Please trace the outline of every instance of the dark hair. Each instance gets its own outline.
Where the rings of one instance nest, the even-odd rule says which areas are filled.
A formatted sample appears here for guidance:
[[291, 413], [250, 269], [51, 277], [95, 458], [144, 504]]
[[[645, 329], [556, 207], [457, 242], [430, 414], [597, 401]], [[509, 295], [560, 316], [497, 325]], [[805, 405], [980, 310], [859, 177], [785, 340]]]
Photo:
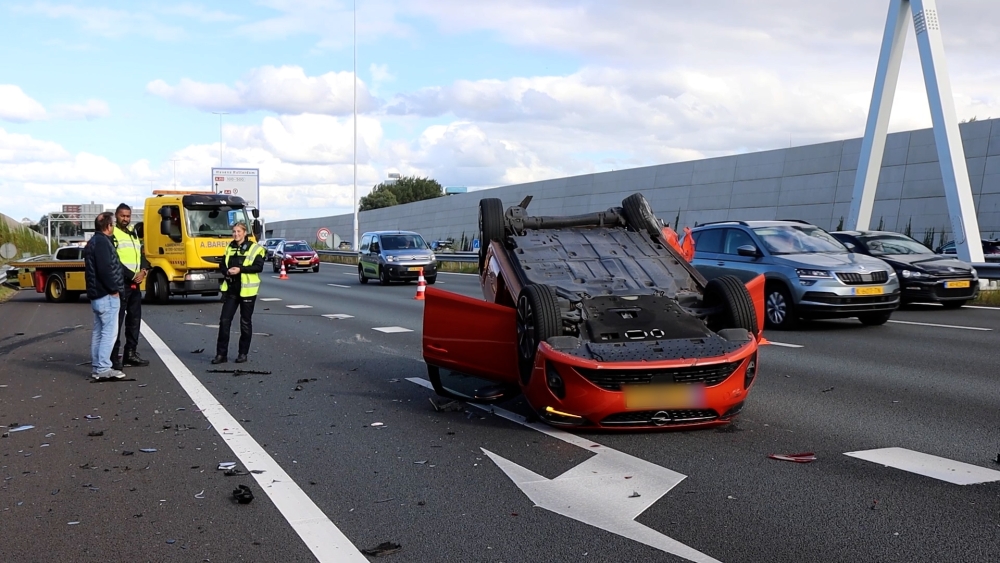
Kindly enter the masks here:
[[131, 211], [131, 207], [124, 203], [120, 203], [116, 209], [115, 214], [123, 210], [127, 210]]
[[95, 228], [97, 232], [103, 232], [110, 226], [114, 223], [114, 217], [112, 213], [107, 211], [101, 213], [96, 217], [95, 222]]

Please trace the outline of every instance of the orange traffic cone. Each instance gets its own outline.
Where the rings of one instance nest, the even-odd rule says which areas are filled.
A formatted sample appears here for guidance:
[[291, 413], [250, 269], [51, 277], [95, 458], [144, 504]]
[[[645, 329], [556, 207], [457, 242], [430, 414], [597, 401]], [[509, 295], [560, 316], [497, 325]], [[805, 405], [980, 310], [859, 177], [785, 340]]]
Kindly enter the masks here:
[[285, 280], [289, 279], [286, 273], [284, 262], [282, 261], [279, 279], [284, 280]]
[[421, 268], [419, 272], [418, 281], [415, 298], [413, 299], [418, 300], [425, 300], [426, 282], [423, 273], [423, 268]]

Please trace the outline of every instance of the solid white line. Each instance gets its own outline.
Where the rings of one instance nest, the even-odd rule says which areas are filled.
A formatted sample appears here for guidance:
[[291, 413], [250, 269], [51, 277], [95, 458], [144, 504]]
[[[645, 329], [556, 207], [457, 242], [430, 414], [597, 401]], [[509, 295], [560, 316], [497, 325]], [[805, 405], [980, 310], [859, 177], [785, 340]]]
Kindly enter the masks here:
[[1000, 471], [998, 471], [898, 447], [892, 447], [865, 451], [847, 452], [845, 455], [948, 482], [953, 484], [964, 485], [1000, 481]]
[[941, 324], [906, 321], [894, 320], [887, 321], [891, 323], [901, 324], [923, 326], [969, 330], [980, 331], [991, 331], [991, 328], [975, 327], [961, 326]]
[[802, 348], [805, 346], [795, 344], [785, 343], [768, 340], [768, 344], [781, 347], [794, 348]]
[[328, 286], [330, 286], [342, 288], [349, 288], [352, 286], [337, 284], [329, 283]]
[[265, 473], [251, 475], [318, 560], [324, 563], [365, 563], [369, 562], [281, 467], [215, 398], [147, 324], [142, 321], [141, 332], [147, 341], [212, 426], [243, 464], [247, 471], [261, 470]]

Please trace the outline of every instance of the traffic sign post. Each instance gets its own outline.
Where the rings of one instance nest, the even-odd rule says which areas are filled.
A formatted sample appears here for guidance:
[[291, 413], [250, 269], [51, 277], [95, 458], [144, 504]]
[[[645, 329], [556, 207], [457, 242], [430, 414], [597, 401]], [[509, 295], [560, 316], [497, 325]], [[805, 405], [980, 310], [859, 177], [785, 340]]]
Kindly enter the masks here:
[[477, 252], [480, 248], [480, 243], [479, 239], [473, 239], [472, 244], [472, 250]]
[[331, 231], [327, 228], [323, 227], [317, 231], [316, 236], [319, 241], [323, 242], [327, 241], [331, 234]]
[[212, 168], [212, 183], [213, 191], [218, 194], [238, 196], [244, 199], [248, 207], [259, 209], [260, 194], [259, 189], [259, 169], [227, 168]]

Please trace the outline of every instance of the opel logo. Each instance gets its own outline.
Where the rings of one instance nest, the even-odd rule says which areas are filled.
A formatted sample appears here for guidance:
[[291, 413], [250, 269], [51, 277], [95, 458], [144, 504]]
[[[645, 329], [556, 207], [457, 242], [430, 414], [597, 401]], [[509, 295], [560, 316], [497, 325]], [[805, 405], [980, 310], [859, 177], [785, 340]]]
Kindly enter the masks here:
[[658, 426], [662, 426], [667, 424], [672, 421], [672, 417], [665, 411], [658, 411], [651, 417], [651, 421], [654, 425]]

